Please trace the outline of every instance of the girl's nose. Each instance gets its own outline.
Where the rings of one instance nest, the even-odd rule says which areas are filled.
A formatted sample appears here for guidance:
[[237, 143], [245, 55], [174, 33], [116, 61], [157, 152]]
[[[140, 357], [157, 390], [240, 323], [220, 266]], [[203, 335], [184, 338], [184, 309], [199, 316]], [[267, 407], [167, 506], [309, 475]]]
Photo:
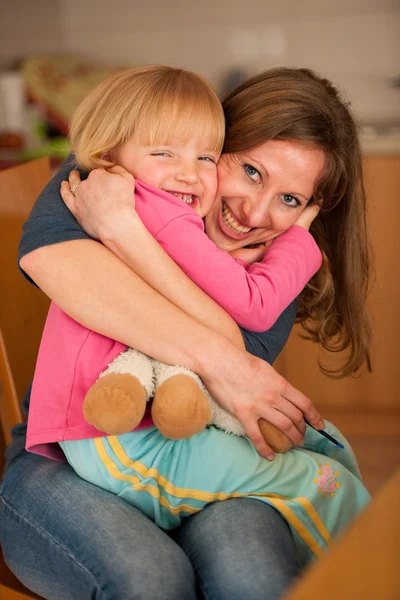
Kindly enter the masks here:
[[195, 183], [199, 180], [198, 168], [197, 164], [186, 163], [180, 166], [177, 173], [176, 178], [178, 181], [185, 182], [191, 184]]

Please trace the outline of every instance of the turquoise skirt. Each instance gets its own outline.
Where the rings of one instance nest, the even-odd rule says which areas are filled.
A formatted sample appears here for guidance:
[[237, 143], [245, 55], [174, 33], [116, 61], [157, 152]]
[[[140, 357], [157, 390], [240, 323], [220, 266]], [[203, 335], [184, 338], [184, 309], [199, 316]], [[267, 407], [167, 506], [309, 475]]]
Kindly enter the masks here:
[[294, 448], [285, 454], [278, 454], [272, 463], [261, 457], [247, 438], [234, 436], [212, 427], [188, 439], [175, 441], [166, 438], [154, 427], [121, 435], [70, 441], [60, 443], [68, 461], [80, 477], [123, 498], [141, 510], [163, 529], [169, 530], [179, 526], [183, 518], [196, 513], [209, 503], [234, 498], [250, 497], [269, 504], [281, 513], [291, 529], [301, 563], [305, 564], [313, 557], [319, 557], [332, 545], [332, 541], [369, 502], [370, 496], [362, 482], [354, 455], [347, 441], [333, 425], [327, 422], [326, 431], [342, 442], [345, 448], [341, 449], [307, 426], [304, 446]]

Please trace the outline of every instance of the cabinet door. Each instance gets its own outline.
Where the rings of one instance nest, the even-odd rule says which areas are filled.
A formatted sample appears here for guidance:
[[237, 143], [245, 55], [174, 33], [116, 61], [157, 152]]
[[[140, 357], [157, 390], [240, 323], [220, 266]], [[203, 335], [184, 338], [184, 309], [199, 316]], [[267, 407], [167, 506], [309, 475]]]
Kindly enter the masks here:
[[296, 325], [285, 348], [276, 363], [276, 367], [292, 384], [310, 397], [318, 407], [345, 409], [384, 410], [392, 412], [400, 412], [400, 156], [369, 156], [364, 159], [366, 187], [368, 203], [368, 224], [374, 257], [374, 270], [369, 301], [369, 305], [373, 324], [373, 340], [371, 349], [372, 365], [372, 373], [366, 373], [364, 368], [359, 377], [333, 380], [323, 375], [318, 368], [318, 359], [330, 366], [340, 364], [340, 356], [321, 352], [316, 344], [301, 339], [302, 328]]

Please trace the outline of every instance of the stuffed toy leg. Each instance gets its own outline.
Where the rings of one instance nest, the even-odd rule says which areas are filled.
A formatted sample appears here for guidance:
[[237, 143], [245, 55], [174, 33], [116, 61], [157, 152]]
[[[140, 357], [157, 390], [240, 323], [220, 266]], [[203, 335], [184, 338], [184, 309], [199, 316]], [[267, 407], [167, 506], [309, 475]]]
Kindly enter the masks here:
[[[171, 366], [154, 360], [134, 349], [128, 349], [113, 360], [94, 385], [89, 389], [84, 402], [83, 411], [86, 420], [100, 430], [113, 435], [119, 435], [132, 430], [139, 424], [143, 417], [147, 402], [154, 395], [152, 407], [152, 416], [154, 424], [165, 437], [172, 439], [185, 439], [198, 433], [211, 424], [223, 430], [239, 436], [245, 435], [245, 430], [240, 422], [215, 402], [199, 377], [185, 367]], [[292, 446], [291, 440], [279, 430], [264, 419], [259, 419], [259, 426], [266, 442], [277, 452], [287, 452]]]
[[[211, 396], [199, 376], [184, 367], [172, 366], [153, 360], [156, 391], [151, 410], [154, 424], [165, 437], [172, 439], [185, 439], [200, 432], [208, 425], [213, 425], [225, 431], [238, 436], [246, 435], [245, 429], [239, 420], [221, 407]], [[265, 440], [276, 452], [283, 453], [288, 451], [293, 445], [289, 438], [273, 425], [264, 419], [259, 419], [259, 426]]]
[[128, 349], [114, 359], [87, 393], [83, 405], [83, 411], [86, 421], [93, 425], [98, 429], [112, 435], [118, 435], [130, 431], [139, 425], [145, 413], [147, 401], [154, 396], [154, 386], [153, 363], [151, 358], [134, 349]]

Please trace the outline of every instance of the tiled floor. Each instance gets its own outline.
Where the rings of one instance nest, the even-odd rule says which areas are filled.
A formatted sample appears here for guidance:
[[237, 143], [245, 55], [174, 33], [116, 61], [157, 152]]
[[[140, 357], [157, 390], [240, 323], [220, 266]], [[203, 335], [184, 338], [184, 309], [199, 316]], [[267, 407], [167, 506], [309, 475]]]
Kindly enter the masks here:
[[372, 495], [381, 487], [400, 466], [400, 414], [389, 415], [375, 414], [355, 414], [324, 411], [323, 416], [333, 422], [350, 441], [356, 454], [365, 483]]

